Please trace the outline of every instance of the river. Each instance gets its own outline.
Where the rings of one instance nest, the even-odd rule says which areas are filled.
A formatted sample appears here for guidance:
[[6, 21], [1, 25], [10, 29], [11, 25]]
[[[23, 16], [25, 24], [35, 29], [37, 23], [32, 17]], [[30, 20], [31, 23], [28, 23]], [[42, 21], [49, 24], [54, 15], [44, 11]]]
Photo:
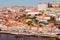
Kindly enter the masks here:
[[0, 40], [49, 40], [49, 37], [28, 37], [26, 36], [22, 37], [18, 37], [18, 38], [14, 35], [4, 34], [0, 34]]

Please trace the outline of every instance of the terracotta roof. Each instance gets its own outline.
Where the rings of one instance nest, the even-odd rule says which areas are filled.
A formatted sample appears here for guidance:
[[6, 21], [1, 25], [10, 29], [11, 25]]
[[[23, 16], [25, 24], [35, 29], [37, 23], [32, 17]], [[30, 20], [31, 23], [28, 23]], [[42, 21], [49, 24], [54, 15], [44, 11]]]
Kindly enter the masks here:
[[38, 12], [38, 9], [35, 7], [31, 9], [33, 13], [34, 12]]

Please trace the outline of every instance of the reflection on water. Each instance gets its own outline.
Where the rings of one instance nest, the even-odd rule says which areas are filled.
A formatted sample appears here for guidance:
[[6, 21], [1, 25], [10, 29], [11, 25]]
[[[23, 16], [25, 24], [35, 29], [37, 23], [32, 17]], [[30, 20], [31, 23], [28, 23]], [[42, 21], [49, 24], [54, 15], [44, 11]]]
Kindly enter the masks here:
[[13, 37], [15, 36], [10, 35], [0, 34], [0, 40], [17, 40], [17, 38]]
[[12, 35], [4, 34], [0, 34], [0, 40], [49, 40], [48, 36], [47, 38], [43, 37], [28, 37], [26, 36], [17, 38], [17, 37], [14, 36], [16, 35]]

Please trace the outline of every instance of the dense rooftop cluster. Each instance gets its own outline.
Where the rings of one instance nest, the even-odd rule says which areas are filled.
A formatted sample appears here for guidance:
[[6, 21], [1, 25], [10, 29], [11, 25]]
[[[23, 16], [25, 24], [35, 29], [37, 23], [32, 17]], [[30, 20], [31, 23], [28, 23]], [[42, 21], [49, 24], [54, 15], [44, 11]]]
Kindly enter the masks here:
[[[40, 5], [39, 3], [37, 7], [33, 7], [19, 6], [15, 6], [9, 7], [5, 7], [1, 9], [0, 10], [0, 26], [3, 25], [9, 28], [11, 27], [12, 29], [12, 27], [15, 28], [17, 27], [27, 28], [27, 25], [29, 30], [32, 26], [33, 29], [37, 28], [38, 29], [44, 26], [44, 27], [48, 25], [48, 26], [53, 27], [54, 26], [55, 28], [55, 24], [59, 19], [60, 21], [59, 17], [60, 19], [60, 13], [59, 15], [60, 11], [60, 5], [55, 3], [51, 4], [47, 3], [46, 4], [44, 3], [40, 3]], [[25, 27], [23, 27], [23, 26], [24, 26]], [[40, 30], [41, 32], [41, 29]]]

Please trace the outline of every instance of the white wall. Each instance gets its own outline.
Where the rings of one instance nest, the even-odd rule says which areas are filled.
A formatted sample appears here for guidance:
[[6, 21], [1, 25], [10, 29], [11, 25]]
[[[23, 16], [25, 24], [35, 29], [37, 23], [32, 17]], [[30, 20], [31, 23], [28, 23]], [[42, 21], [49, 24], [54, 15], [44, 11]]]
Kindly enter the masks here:
[[46, 10], [48, 8], [48, 4], [44, 3], [40, 3], [39, 5], [38, 3], [38, 10]]
[[28, 12], [27, 14], [36, 15], [34, 14], [39, 14], [39, 12]]

